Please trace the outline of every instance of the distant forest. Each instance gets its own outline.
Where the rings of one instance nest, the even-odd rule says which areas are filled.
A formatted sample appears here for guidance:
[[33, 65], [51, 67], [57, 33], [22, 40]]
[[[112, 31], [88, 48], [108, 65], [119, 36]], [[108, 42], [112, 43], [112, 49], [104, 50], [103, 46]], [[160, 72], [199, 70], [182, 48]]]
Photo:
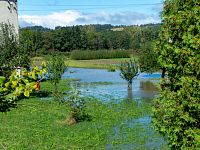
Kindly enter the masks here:
[[51, 29], [45, 28], [41, 26], [37, 26], [22, 28], [20, 30], [20, 39], [23, 43], [24, 47], [32, 56], [39, 55], [44, 55], [54, 51], [61, 52], [70, 52], [74, 50], [132, 50], [136, 52], [140, 52], [145, 47], [152, 47], [152, 43], [158, 38], [160, 28], [160, 24], [150, 24], [138, 26], [115, 26], [108, 24], [101, 25], [97, 24], [95, 25], [81, 25], [66, 27], [56, 27], [55, 29]]

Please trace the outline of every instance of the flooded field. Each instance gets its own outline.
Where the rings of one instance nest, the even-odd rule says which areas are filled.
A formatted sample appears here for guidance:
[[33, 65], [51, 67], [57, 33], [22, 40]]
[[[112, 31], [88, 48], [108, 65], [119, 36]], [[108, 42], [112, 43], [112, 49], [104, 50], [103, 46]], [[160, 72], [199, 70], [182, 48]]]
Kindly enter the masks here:
[[[133, 113], [133, 118], [129, 120], [122, 120], [117, 124], [113, 126], [109, 134], [107, 141], [106, 149], [110, 150], [115, 149], [124, 149], [128, 150], [135, 149], [168, 149], [165, 139], [157, 133], [154, 129], [152, 122], [151, 113], [145, 110], [151, 110], [152, 103], [152, 99], [158, 94], [158, 85], [161, 74], [159, 73], [148, 74], [142, 73], [136, 78], [134, 79], [133, 84], [132, 90], [128, 90], [127, 86], [127, 82], [120, 78], [120, 71], [112, 72], [108, 72], [107, 70], [99, 69], [70, 68], [63, 76], [63, 78], [68, 78], [75, 79], [71, 86], [75, 86], [76, 88], [80, 90], [82, 95], [88, 97], [93, 97], [99, 100], [107, 103], [112, 102], [126, 102], [129, 106], [133, 102], [140, 105], [137, 105], [138, 112], [135, 112], [136, 114], [140, 111], [143, 115], [139, 115], [135, 118]], [[130, 113], [133, 108], [125, 107], [126, 109], [130, 109]], [[119, 109], [124, 109], [123, 107]]]
[[160, 76], [160, 73], [156, 73], [150, 74], [141, 73], [138, 77], [134, 79], [133, 83], [133, 87], [132, 90], [128, 90], [127, 86], [127, 82], [120, 77], [120, 73], [119, 71], [113, 72], [108, 72], [107, 70], [99, 69], [92, 69], [74, 68], [70, 68], [63, 76], [63, 78], [70, 78], [77, 79], [73, 86], [76, 86], [81, 92], [84, 96], [91, 96], [99, 99], [103, 101], [116, 100], [120, 100], [126, 98], [137, 100], [142, 99], [152, 99], [158, 92], [157, 84], [158, 84]]

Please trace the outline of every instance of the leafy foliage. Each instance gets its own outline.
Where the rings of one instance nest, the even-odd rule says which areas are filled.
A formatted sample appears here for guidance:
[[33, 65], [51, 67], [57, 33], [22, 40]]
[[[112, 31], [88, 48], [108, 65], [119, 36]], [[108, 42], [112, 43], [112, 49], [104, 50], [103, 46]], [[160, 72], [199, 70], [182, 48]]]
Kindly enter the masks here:
[[55, 30], [52, 30], [36, 26], [32, 27], [22, 28], [20, 31], [20, 37], [23, 39], [24, 47], [28, 46], [30, 51], [31, 55], [36, 56], [34, 55], [48, 54], [52, 52], [70, 52], [76, 50], [100, 50], [104, 49], [109, 50], [127, 50], [131, 49], [135, 52], [141, 52], [145, 43], [150, 42], [158, 38], [158, 32], [160, 28], [160, 24], [152, 24], [141, 26], [123, 26], [101, 25], [95, 25], [74, 26], [66, 27], [56, 27]]
[[155, 101], [154, 120], [156, 126], [159, 131], [168, 137], [169, 144], [172, 149], [198, 149], [200, 146], [200, 98], [200, 30], [200, 19], [200, 4], [199, 0], [194, 0], [190, 1], [184, 0], [166, 0], [164, 5], [162, 29], [160, 35], [160, 39], [157, 45], [157, 50], [159, 54], [159, 61], [162, 67], [166, 68], [168, 72], [168, 80], [164, 88], [161, 92], [160, 97]]
[[55, 100], [62, 101], [63, 97], [62, 99], [62, 92], [61, 94], [58, 90], [58, 86], [59, 82], [61, 79], [62, 75], [64, 72], [66, 68], [65, 61], [64, 62], [64, 57], [57, 55], [54, 55], [46, 57], [47, 69], [48, 75], [47, 73], [48, 78], [54, 86], [53, 96]]
[[140, 56], [139, 57], [139, 62], [141, 70], [141, 72], [153, 73], [154, 72], [159, 70], [160, 68], [160, 66], [158, 62], [158, 54], [152, 49], [154, 49], [152, 43], [148, 43], [143, 46], [143, 51], [142, 51]]
[[139, 68], [138, 65], [135, 60], [128, 60], [130, 61], [121, 62], [120, 67], [119, 65], [120, 72], [120, 76], [128, 82], [128, 88], [130, 89], [132, 88], [132, 84], [133, 78], [137, 76], [139, 72]]
[[85, 102], [85, 98], [80, 96], [80, 91], [76, 90], [78, 89], [73, 89], [69, 96], [68, 97], [67, 103], [69, 110], [70, 108], [70, 113], [67, 119], [66, 118], [66, 122], [69, 126], [70, 125], [83, 121], [89, 121], [91, 120], [91, 116], [90, 116], [85, 112], [86, 106]]
[[9, 24], [1, 24], [0, 27], [0, 54], [1, 52], [0, 59], [0, 75], [7, 77], [10, 75], [11, 75], [13, 69], [17, 66], [25, 67], [29, 67], [30, 63], [30, 51], [33, 49], [30, 49], [30, 45], [29, 47], [31, 41], [27, 42], [27, 37], [23, 36], [18, 37], [18, 36], [15, 32], [15, 31], [14, 27]]
[[37, 85], [38, 85], [37, 81], [39, 81], [43, 76], [46, 72], [46, 70], [45, 66], [40, 69], [38, 69], [40, 68], [36, 66], [31, 70], [33, 71], [28, 72], [25, 68], [23, 71], [21, 76], [16, 72], [18, 71], [13, 71], [8, 81], [2, 80], [0, 92], [0, 112], [4, 112], [9, 110], [11, 107], [16, 105], [16, 103], [22, 95], [26, 97], [29, 97], [31, 92], [36, 91], [34, 90], [39, 90]]
[[0, 74], [4, 76], [9, 76], [12, 71], [9, 70], [11, 70], [15, 67], [13, 66], [17, 66], [19, 65], [19, 61], [18, 56], [19, 56], [18, 49], [19, 51], [18, 46], [19, 48], [18, 41], [17, 36], [16, 36], [14, 27], [9, 24], [2, 24], [4, 23], [0, 24], [0, 51], [1, 55], [0, 56], [0, 70], [1, 70]]

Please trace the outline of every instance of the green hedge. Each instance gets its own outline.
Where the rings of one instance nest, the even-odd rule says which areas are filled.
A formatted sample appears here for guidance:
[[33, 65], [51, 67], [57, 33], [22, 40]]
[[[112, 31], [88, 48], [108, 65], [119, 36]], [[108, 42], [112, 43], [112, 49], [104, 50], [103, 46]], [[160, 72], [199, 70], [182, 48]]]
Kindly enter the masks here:
[[89, 50], [83, 51], [79, 50], [75, 50], [71, 52], [71, 56], [70, 54], [71, 59], [76, 60], [84, 60], [101, 59], [105, 59], [122, 58], [130, 58], [130, 52], [125, 50], [103, 50], [93, 51]]

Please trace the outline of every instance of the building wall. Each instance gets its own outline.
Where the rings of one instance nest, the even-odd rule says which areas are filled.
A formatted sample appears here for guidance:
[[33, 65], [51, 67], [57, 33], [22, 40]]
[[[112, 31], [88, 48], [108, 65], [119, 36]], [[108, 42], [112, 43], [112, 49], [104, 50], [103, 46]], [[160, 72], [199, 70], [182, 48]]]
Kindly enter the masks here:
[[18, 34], [19, 27], [18, 22], [18, 15], [17, 0], [0, 0], [0, 23], [6, 23], [10, 22], [10, 24], [14, 26], [16, 33]]

